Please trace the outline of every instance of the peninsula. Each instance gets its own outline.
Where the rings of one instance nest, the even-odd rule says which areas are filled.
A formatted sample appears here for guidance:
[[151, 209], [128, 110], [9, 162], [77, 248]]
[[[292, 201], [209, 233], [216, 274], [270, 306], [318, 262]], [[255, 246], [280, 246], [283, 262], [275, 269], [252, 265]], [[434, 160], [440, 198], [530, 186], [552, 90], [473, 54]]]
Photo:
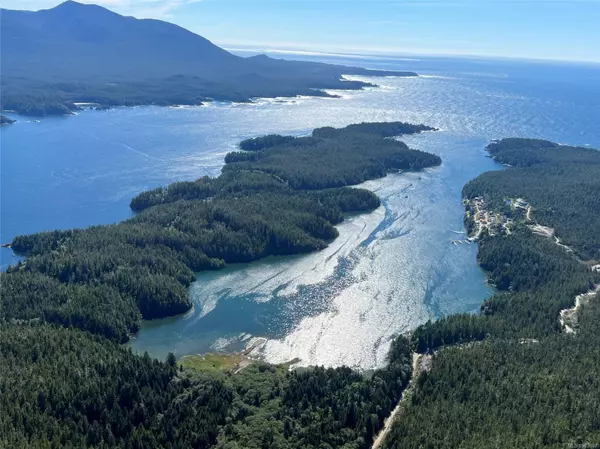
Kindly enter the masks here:
[[[412, 342], [417, 353], [432, 354], [430, 371], [420, 375], [403, 415], [395, 421], [382, 447], [390, 449], [432, 447], [441, 448], [470, 447], [474, 448], [503, 447], [558, 447], [595, 445], [598, 441], [598, 405], [600, 401], [600, 341], [596, 327], [600, 316], [600, 274], [596, 269], [600, 256], [600, 151], [590, 148], [566, 146], [543, 140], [512, 138], [489, 143], [487, 150], [497, 162], [511, 165], [503, 170], [484, 173], [463, 188], [467, 227], [479, 234], [479, 262], [498, 292], [482, 304], [479, 315], [459, 314], [426, 324], [413, 331]], [[456, 425], [448, 429], [448, 416]]]
[[308, 137], [268, 136], [250, 139], [241, 143], [242, 151], [229, 153], [221, 175], [216, 178], [205, 177], [193, 182], [180, 182], [139, 194], [131, 202], [132, 209], [138, 213], [135, 217], [115, 225], [91, 227], [87, 229], [48, 232], [16, 237], [11, 244], [13, 250], [28, 256], [26, 261], [9, 268], [2, 276], [4, 316], [8, 319], [43, 319], [47, 322], [80, 328], [122, 343], [138, 330], [141, 318], [152, 319], [183, 313], [191, 307], [187, 288], [195, 279], [195, 272], [221, 268], [230, 263], [247, 262], [267, 256], [303, 253], [322, 249], [338, 235], [335, 225], [343, 221], [345, 213], [374, 210], [380, 203], [376, 195], [368, 191], [347, 186], [384, 176], [391, 170], [416, 170], [441, 164], [438, 156], [408, 148], [404, 143], [388, 137], [434, 130], [428, 126], [392, 122], [388, 123], [364, 123], [340, 129], [319, 127]]
[[0, 115], [0, 126], [2, 126], [10, 124], [17, 122], [3, 115]]

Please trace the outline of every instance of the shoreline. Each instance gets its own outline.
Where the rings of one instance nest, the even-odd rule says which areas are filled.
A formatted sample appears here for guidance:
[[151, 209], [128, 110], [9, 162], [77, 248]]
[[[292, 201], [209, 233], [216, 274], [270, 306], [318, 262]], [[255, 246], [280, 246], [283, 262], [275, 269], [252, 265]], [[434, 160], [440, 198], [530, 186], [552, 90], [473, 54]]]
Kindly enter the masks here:
[[[254, 363], [268, 363], [255, 356], [251, 356], [253, 351], [258, 350], [268, 342], [267, 338], [263, 337], [252, 337], [246, 348], [240, 351], [230, 352], [212, 352], [184, 355], [178, 359], [178, 363], [184, 370], [201, 371], [221, 371], [226, 373], [237, 374]], [[302, 360], [297, 357], [292, 359], [275, 365], [291, 370], [297, 369], [303, 367], [294, 367]]]
[[[370, 73], [360, 74], [341, 74], [337, 81], [340, 85], [332, 87], [312, 87], [307, 90], [298, 89], [296, 93], [290, 92], [288, 96], [279, 94], [271, 96], [259, 95], [236, 99], [223, 99], [207, 96], [198, 101], [186, 103], [172, 102], [141, 101], [135, 104], [98, 103], [71, 99], [58, 102], [54, 105], [56, 109], [40, 114], [21, 113], [18, 109], [0, 110], [3, 113], [9, 113], [24, 117], [34, 118], [63, 117], [73, 116], [82, 111], [89, 110], [110, 110], [116, 108], [133, 108], [143, 106], [152, 106], [173, 108], [190, 107], [199, 107], [215, 102], [234, 104], [253, 104], [263, 99], [267, 100], [309, 98], [321, 98], [340, 99], [340, 95], [328, 93], [331, 91], [347, 92], [362, 91], [366, 89], [380, 89], [379, 85], [358, 79], [361, 78], [413, 78], [421, 76], [415, 72], [387, 71], [381, 70], [382, 74], [374, 73], [378, 70], [365, 69]], [[350, 79], [344, 77], [353, 77], [357, 79]], [[344, 83], [349, 84], [344, 87]]]
[[[159, 266], [151, 265], [147, 274], [132, 274], [135, 279], [153, 285], [153, 295], [149, 297], [143, 282], [127, 287], [127, 275], [106, 286], [124, 293], [122, 301], [130, 302], [140, 315], [129, 315], [124, 323], [116, 317], [101, 316], [107, 326], [99, 332], [122, 342], [138, 331], [141, 321], [184, 315], [193, 307], [187, 290], [199, 271], [214, 270], [233, 263], [246, 263], [272, 255], [305, 254], [324, 249], [339, 236], [335, 226], [344, 221], [346, 212], [369, 212], [380, 206], [379, 196], [366, 190], [349, 188], [367, 180], [385, 177], [388, 171], [404, 167], [423, 168], [440, 164], [440, 157], [434, 154], [411, 149], [403, 143], [384, 139], [388, 135], [405, 135], [433, 128], [401, 122], [373, 122], [350, 125], [344, 128], [316, 128], [311, 137], [279, 136], [280, 143], [271, 143], [273, 136], [258, 137], [245, 141], [257, 147], [254, 154], [260, 154], [261, 159], [255, 158], [252, 152], [233, 152], [220, 176], [175, 184], [143, 192], [132, 199], [131, 208], [137, 211], [147, 211], [114, 225], [40, 233], [15, 237], [10, 245], [13, 250], [28, 253], [27, 267], [38, 266], [31, 274], [45, 267], [61, 263], [64, 253], [52, 253], [51, 257], [43, 258], [56, 239], [63, 239], [73, 253], [69, 271], [77, 268], [81, 257], [91, 257], [101, 268], [94, 273], [95, 278], [113, 271], [115, 266], [129, 266], [141, 257], [145, 262], [162, 253], [163, 258]], [[187, 211], [184, 220], [166, 236], [163, 226], [154, 226], [182, 208]], [[347, 152], [351, 148], [352, 163], [339, 164], [325, 173], [319, 171], [319, 164], [338, 159]], [[108, 266], [89, 251], [94, 242], [106, 241], [103, 252], [115, 262]], [[292, 162], [271, 166], [287, 143], [299, 149], [288, 157]], [[298, 153], [305, 156], [303, 177], [299, 177], [293, 162]], [[368, 157], [359, 150], [380, 140], [380, 147]], [[19, 283], [21, 278], [12, 274], [22, 272], [18, 263], [5, 280]], [[208, 220], [210, 227], [189, 227], [194, 219]], [[168, 239], [170, 249], [176, 249], [167, 256], [163, 254], [161, 239]], [[85, 276], [85, 288], [94, 288], [90, 278]], [[218, 229], [217, 241], [206, 240]], [[372, 164], [371, 157], [381, 160], [382, 166]], [[132, 241], [126, 237], [133, 232], [138, 236]], [[227, 238], [234, 238], [234, 245], [226, 245]], [[244, 202], [234, 203], [243, 192]], [[131, 249], [124, 252], [115, 250], [122, 247]], [[51, 276], [59, 284], [65, 281]], [[345, 183], [338, 184], [341, 175]], [[313, 144], [319, 142], [319, 150]]]

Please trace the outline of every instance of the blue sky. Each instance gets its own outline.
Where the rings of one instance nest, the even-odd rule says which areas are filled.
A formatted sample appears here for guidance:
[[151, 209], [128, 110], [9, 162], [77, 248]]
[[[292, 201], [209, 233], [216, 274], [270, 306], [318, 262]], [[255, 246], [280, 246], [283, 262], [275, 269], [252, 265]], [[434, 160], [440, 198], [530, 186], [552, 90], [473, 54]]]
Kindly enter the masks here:
[[[343, 53], [428, 54], [448, 54], [540, 58], [600, 62], [600, 0], [308, 0], [99, 0], [96, 2], [123, 14], [163, 19], [179, 24], [227, 48], [276, 49]], [[35, 9], [48, 8], [57, 4], [57, 0], [0, 0], [1, 6], [16, 9]]]

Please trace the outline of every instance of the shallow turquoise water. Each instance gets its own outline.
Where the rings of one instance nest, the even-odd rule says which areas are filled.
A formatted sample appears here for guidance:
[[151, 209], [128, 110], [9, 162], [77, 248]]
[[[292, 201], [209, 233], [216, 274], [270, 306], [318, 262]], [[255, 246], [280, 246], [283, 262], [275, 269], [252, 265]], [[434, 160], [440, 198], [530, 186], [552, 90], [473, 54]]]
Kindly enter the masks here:
[[[303, 364], [348, 365], [365, 368], [381, 365], [392, 336], [449, 313], [474, 310], [491, 293], [475, 260], [476, 246], [449, 244], [462, 230], [461, 186], [485, 170], [500, 169], [484, 153], [488, 140], [510, 136], [540, 137], [570, 144], [600, 146], [597, 119], [600, 115], [600, 67], [595, 66], [424, 58], [414, 61], [352, 59], [351, 63], [380, 68], [412, 68], [426, 75], [417, 79], [387, 78], [374, 80], [381, 87], [358, 92], [342, 92], [339, 99], [262, 100], [252, 105], [215, 104], [196, 108], [164, 108], [150, 107], [81, 113], [75, 117], [43, 119], [39, 124], [17, 116], [19, 123], [1, 129], [1, 239], [3, 243], [20, 233], [114, 222], [130, 216], [128, 201], [136, 192], [170, 182], [218, 173], [225, 155], [243, 138], [272, 132], [303, 134], [318, 126], [377, 120], [405, 120], [439, 127], [440, 131], [403, 139], [413, 147], [441, 154], [443, 166], [418, 173], [396, 174], [364, 184], [382, 197], [383, 206], [371, 214], [352, 217], [340, 226], [340, 237], [326, 250], [310, 255], [268, 259], [215, 272], [201, 273], [190, 291], [196, 307], [185, 316], [145, 324], [130, 346], [163, 358], [169, 350], [179, 355], [199, 352], [240, 348], [252, 337], [268, 338], [259, 351], [270, 362], [300, 357]], [[2, 250], [3, 266], [13, 261], [10, 251]]]

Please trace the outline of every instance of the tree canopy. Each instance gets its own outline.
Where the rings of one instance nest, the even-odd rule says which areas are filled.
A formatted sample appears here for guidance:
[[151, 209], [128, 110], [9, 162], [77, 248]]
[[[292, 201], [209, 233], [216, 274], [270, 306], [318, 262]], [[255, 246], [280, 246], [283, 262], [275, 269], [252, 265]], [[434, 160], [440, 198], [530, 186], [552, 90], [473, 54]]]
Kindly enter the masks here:
[[573, 307], [577, 295], [592, 291], [600, 282], [600, 273], [590, 271], [590, 264], [597, 263], [600, 240], [600, 152], [592, 149], [563, 146], [545, 141], [526, 139], [505, 139], [488, 145], [488, 151], [496, 160], [511, 166], [502, 171], [484, 173], [465, 186], [463, 193], [468, 198], [483, 197], [488, 208], [511, 214], [505, 199], [521, 197], [531, 205], [533, 219], [542, 225], [554, 227], [561, 239], [571, 247], [572, 253], [551, 239], [533, 234], [523, 216], [515, 216], [517, 225], [510, 235], [485, 236], [480, 243], [478, 261], [498, 290], [494, 296], [483, 303], [479, 315], [455, 315], [418, 327], [412, 336], [412, 345], [417, 351], [434, 353], [431, 371], [420, 376], [412, 399], [401, 419], [396, 421], [385, 443], [385, 448], [489, 448], [594, 447], [600, 445], [600, 342], [597, 327], [600, 311], [598, 297], [592, 297], [576, 310], [575, 333], [567, 333], [559, 318], [561, 310]]
[[[180, 182], [139, 194], [131, 202], [132, 210], [139, 212], [135, 217], [114, 225], [48, 232], [16, 237], [11, 244], [14, 250], [27, 255], [27, 260], [11, 267], [1, 277], [4, 293], [2, 314], [4, 319], [38, 320], [83, 329], [123, 343], [138, 330], [141, 319], [154, 319], [183, 313], [191, 307], [187, 289], [195, 278], [195, 272], [223, 268], [227, 263], [247, 262], [271, 255], [288, 255], [324, 249], [338, 235], [335, 225], [342, 221], [345, 213], [373, 210], [379, 206], [379, 199], [369, 191], [345, 186], [386, 174], [388, 170], [404, 167], [422, 167], [439, 163], [439, 156], [410, 149], [400, 142], [385, 138], [392, 132], [419, 132], [428, 128], [421, 125], [391, 123], [356, 125], [349, 132], [338, 130], [338, 136], [297, 138], [268, 136], [257, 140], [264, 148], [239, 154], [259, 155], [264, 164], [227, 162], [221, 175], [215, 178], [204, 177], [194, 182]], [[273, 157], [277, 158], [277, 169], [273, 168]], [[267, 148], [265, 142], [276, 142]]]
[[[600, 338], [596, 328], [600, 315], [600, 303], [590, 295], [580, 305], [570, 334], [559, 321], [560, 310], [574, 306], [574, 298], [600, 284], [600, 273], [592, 271], [584, 256], [599, 243], [595, 229], [586, 225], [585, 216], [598, 225], [594, 209], [566, 215], [568, 192], [584, 191], [600, 177], [600, 154], [539, 141], [509, 139], [491, 144], [489, 150], [499, 160], [511, 160], [512, 167], [500, 172], [485, 173], [464, 187], [465, 197], [485, 196], [487, 206], [499, 210], [506, 207], [505, 197], [519, 196], [531, 203], [535, 219], [542, 225], [572, 224], [579, 231], [568, 241], [573, 253], [545, 237], [534, 234], [523, 217], [516, 217], [512, 233], [482, 237], [477, 259], [497, 288], [496, 295], [483, 303], [479, 314], [457, 314], [418, 327], [409, 338], [400, 335], [392, 342], [385, 368], [363, 373], [347, 368], [314, 367], [289, 371], [286, 365], [274, 366], [257, 362], [238, 373], [198, 372], [181, 367], [171, 353], [164, 362], [135, 354], [116, 343], [123, 329], [133, 329], [140, 316], [152, 312], [129, 299], [132, 292], [144, 293], [134, 280], [157, 276], [150, 288], [160, 289], [167, 278], [183, 287], [193, 266], [218, 267], [230, 257], [254, 257], [262, 251], [288, 251], [287, 239], [264, 244], [263, 233], [284, 237], [294, 228], [293, 245], [325, 243], [345, 211], [376, 207], [378, 199], [369, 192], [347, 188], [299, 190], [291, 187], [286, 178], [258, 171], [228, 169], [217, 179], [206, 178], [144, 193], [132, 203], [140, 214], [122, 224], [85, 230], [60, 231], [19, 238], [13, 243], [30, 252], [26, 262], [2, 276], [3, 300], [0, 345], [0, 447], [181, 448], [260, 449], [368, 449], [411, 379], [411, 352], [432, 354], [431, 369], [420, 374], [383, 445], [387, 448], [535, 448], [594, 447], [600, 444]], [[291, 152], [298, 138], [268, 138], [254, 140], [249, 154], [285, 146]], [[565, 169], [565, 194], [553, 185], [560, 179], [542, 174], [559, 168]], [[246, 244], [222, 246], [236, 237]], [[162, 297], [149, 289], [146, 298]], [[284, 222], [272, 215], [290, 214]], [[546, 216], [538, 212], [549, 209], [555, 212]]]

